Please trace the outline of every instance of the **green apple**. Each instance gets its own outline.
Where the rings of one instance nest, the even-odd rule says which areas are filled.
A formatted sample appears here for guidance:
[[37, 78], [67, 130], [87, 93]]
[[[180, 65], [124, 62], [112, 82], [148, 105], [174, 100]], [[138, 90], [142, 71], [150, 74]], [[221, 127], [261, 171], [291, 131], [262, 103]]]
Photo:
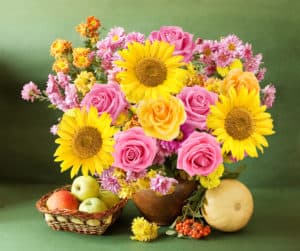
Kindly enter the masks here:
[[119, 198], [118, 196], [110, 191], [102, 189], [100, 189], [99, 196], [99, 197], [107, 206], [109, 208], [113, 207], [114, 205], [118, 203], [120, 199]]
[[79, 176], [74, 180], [71, 188], [71, 192], [75, 197], [81, 201], [85, 200], [85, 199], [94, 197], [98, 197], [99, 193], [99, 185], [97, 181], [93, 177], [89, 176]]
[[99, 213], [107, 210], [107, 207], [105, 203], [98, 198], [89, 198], [85, 200], [79, 205], [79, 211], [83, 212], [92, 213]]

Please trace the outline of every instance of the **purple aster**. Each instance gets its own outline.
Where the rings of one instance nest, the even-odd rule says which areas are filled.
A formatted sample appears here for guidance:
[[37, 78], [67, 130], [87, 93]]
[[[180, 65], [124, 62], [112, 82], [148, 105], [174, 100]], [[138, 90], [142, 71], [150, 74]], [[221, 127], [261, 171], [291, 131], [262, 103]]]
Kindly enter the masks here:
[[113, 176], [114, 172], [114, 167], [110, 167], [109, 169], [103, 171], [101, 175], [100, 176], [101, 187], [104, 189], [108, 190], [116, 194], [120, 189], [121, 187], [116, 177]]
[[133, 182], [141, 178], [145, 177], [147, 173], [146, 169], [141, 172], [139, 172], [127, 171], [126, 176], [126, 181], [129, 182]]
[[168, 141], [158, 140], [159, 150], [160, 148], [159, 152], [164, 154], [165, 156], [169, 156], [175, 153], [177, 153], [178, 150], [181, 146], [183, 142], [194, 130], [195, 129], [186, 124], [185, 124], [180, 127], [180, 135], [177, 139], [170, 141]]

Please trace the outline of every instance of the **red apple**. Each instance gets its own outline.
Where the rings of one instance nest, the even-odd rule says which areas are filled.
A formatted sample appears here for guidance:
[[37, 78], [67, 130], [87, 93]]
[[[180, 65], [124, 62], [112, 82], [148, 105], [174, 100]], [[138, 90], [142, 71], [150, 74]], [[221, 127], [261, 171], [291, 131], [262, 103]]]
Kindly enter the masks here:
[[48, 199], [46, 203], [47, 206], [49, 210], [62, 209], [77, 210], [79, 206], [79, 203], [75, 196], [70, 192], [66, 190], [59, 190], [61, 191], [54, 192]]

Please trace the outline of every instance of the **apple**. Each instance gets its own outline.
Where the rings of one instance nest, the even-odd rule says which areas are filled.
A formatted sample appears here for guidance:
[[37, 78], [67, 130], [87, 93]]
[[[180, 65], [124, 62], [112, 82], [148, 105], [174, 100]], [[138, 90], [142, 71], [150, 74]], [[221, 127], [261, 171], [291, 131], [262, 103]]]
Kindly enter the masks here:
[[109, 208], [113, 207], [114, 205], [118, 203], [120, 199], [119, 198], [118, 196], [110, 191], [102, 189], [101, 190], [100, 188], [99, 197], [107, 206]]
[[82, 202], [81, 203], [79, 207], [79, 211], [83, 212], [92, 213], [99, 213], [107, 210], [108, 209], [105, 203], [98, 198], [94, 197], [96, 198], [90, 198], [86, 199]]
[[75, 196], [70, 192], [66, 190], [59, 190], [61, 191], [54, 192], [48, 199], [46, 203], [47, 206], [49, 210], [62, 209], [77, 210], [79, 205], [79, 203]]
[[97, 181], [93, 177], [89, 176], [78, 176], [73, 182], [71, 187], [71, 191], [74, 196], [81, 201], [82, 201], [88, 198], [97, 197], [99, 194], [99, 185]]

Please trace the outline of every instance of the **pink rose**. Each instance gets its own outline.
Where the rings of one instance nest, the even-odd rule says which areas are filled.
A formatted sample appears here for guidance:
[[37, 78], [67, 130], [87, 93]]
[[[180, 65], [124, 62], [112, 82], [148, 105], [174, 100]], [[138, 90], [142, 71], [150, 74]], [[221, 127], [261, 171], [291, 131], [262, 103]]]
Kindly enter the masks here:
[[193, 35], [187, 32], [184, 32], [181, 27], [173, 26], [162, 26], [159, 31], [152, 31], [149, 37], [149, 40], [152, 41], [156, 40], [168, 42], [169, 43], [175, 45], [175, 48], [174, 55], [181, 55], [184, 57], [184, 61], [187, 62], [191, 60], [195, 48], [195, 44], [193, 41]]
[[194, 86], [192, 87], [185, 87], [177, 96], [184, 104], [185, 110], [187, 115], [187, 119], [185, 123], [195, 128], [198, 128], [202, 130], [206, 130], [206, 119], [208, 114], [210, 110], [210, 105], [213, 105], [218, 99], [218, 95], [212, 92], [207, 91], [206, 89], [199, 86]]
[[178, 152], [177, 168], [185, 171], [191, 176], [197, 175], [201, 175], [206, 176], [213, 172], [223, 161], [221, 150], [221, 148], [215, 137], [207, 133], [203, 132], [199, 132], [195, 131], [186, 139], [181, 147]]
[[129, 171], [137, 172], [139, 173], [143, 171], [152, 164], [157, 152], [157, 144], [155, 139], [145, 135], [144, 130], [140, 127], [134, 127], [126, 131], [123, 131], [115, 135], [115, 141], [116, 139], [115, 149], [113, 153], [114, 161], [115, 159], [113, 166], [120, 168], [128, 172]]
[[104, 112], [108, 112], [111, 116], [114, 122], [116, 120], [120, 113], [127, 109], [128, 103], [125, 98], [123, 93], [121, 91], [119, 85], [114, 83], [108, 84], [95, 84], [92, 88], [90, 92], [86, 94], [81, 103], [81, 107], [85, 106], [89, 109], [92, 105], [97, 108], [99, 114]]

